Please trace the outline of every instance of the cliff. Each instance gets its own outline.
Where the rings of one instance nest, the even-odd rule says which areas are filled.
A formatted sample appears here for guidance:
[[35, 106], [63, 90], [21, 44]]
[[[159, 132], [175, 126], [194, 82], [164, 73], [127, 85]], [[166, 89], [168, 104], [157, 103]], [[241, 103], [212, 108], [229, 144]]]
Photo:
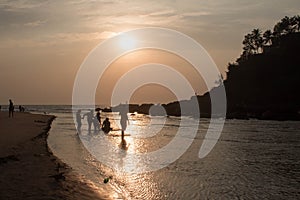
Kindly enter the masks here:
[[279, 44], [275, 46], [269, 46], [263, 53], [250, 56], [247, 60], [240, 62], [235, 65], [231, 65], [228, 69], [227, 78], [224, 82], [228, 104], [228, 112], [227, 117], [243, 118], [252, 117], [262, 119], [275, 119], [279, 120], [290, 119], [299, 119], [300, 101], [300, 95], [299, 91], [300, 85], [300, 59], [299, 55], [300, 45], [300, 33], [291, 33], [286, 35], [281, 36], [279, 40]]

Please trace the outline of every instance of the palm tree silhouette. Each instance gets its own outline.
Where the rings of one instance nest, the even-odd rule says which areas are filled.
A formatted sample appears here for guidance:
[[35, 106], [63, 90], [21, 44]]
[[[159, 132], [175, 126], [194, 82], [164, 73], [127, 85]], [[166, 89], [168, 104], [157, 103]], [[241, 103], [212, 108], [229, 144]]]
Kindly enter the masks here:
[[272, 41], [273, 35], [271, 30], [268, 30], [264, 32], [263, 37], [263, 43], [265, 46], [269, 46], [272, 45]]

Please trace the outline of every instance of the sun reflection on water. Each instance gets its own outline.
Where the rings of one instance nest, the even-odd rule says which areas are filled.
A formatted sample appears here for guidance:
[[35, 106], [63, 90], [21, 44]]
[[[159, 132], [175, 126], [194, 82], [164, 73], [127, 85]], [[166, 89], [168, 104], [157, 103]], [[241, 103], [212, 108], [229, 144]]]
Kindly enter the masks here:
[[[147, 160], [144, 154], [146, 154], [159, 149], [169, 143], [176, 131], [176, 125], [170, 126], [170, 118], [159, 116], [152, 117], [147, 115], [139, 114], [128, 114], [129, 123], [125, 132], [124, 142], [123, 140], [122, 142], [120, 124], [120, 115], [117, 113], [102, 113], [101, 117], [105, 119], [107, 117], [110, 119], [113, 130], [108, 134], [104, 134], [102, 131], [93, 133], [91, 134], [87, 132], [87, 123], [83, 124], [82, 141], [89, 150], [95, 159], [105, 166], [101, 169], [110, 168], [108, 175], [113, 174], [113, 179], [109, 182], [112, 184], [120, 185], [132, 194], [136, 193], [136, 189], [142, 185], [143, 185], [142, 192], [138, 199], [156, 199], [161, 196], [158, 184], [159, 180], [153, 177], [154, 172], [145, 172], [149, 170], [149, 163], [153, 164], [152, 160]], [[177, 118], [172, 124], [179, 122]]]

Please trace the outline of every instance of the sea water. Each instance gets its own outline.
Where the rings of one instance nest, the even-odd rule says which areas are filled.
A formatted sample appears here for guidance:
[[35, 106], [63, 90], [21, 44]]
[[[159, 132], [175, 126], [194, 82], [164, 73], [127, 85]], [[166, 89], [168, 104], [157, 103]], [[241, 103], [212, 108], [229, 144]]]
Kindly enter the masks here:
[[[126, 131], [126, 148], [120, 148], [121, 140], [119, 126], [119, 113], [101, 113], [102, 122], [106, 117], [111, 119], [112, 126], [115, 130], [110, 133], [116, 136], [107, 136], [101, 131], [88, 131], [86, 119], [82, 120], [83, 124], [81, 132], [78, 136], [74, 123], [71, 106], [59, 106], [45, 107], [31, 107], [32, 111], [46, 112], [57, 116], [52, 125], [48, 139], [48, 144], [54, 154], [67, 164], [85, 179], [93, 183], [96, 189], [105, 188], [109, 193], [111, 190], [126, 199], [300, 199], [300, 123], [295, 121], [281, 121], [241, 120], [226, 120], [222, 133], [212, 151], [205, 157], [201, 159], [197, 155], [205, 137], [210, 121], [209, 119], [202, 119], [198, 120], [186, 117], [183, 125], [181, 117], [159, 117], [137, 114], [128, 114], [130, 123]], [[130, 173], [124, 172], [124, 161], [128, 155], [152, 152], [164, 147], [173, 139], [182, 125], [185, 131], [193, 131], [197, 128], [197, 133], [190, 147], [177, 160], [158, 170], [144, 173], [135, 173], [133, 168]], [[94, 145], [92, 149], [99, 149], [103, 151], [100, 158], [93, 156], [84, 144]], [[136, 171], [147, 169], [146, 163], [139, 159]], [[104, 139], [111, 144], [111, 149], [104, 149], [99, 147]], [[110, 176], [109, 182], [104, 185], [103, 180]], [[102, 160], [109, 160], [112, 165], [107, 164]], [[136, 163], [137, 159], [131, 162]], [[83, 110], [82, 113], [88, 112]]]

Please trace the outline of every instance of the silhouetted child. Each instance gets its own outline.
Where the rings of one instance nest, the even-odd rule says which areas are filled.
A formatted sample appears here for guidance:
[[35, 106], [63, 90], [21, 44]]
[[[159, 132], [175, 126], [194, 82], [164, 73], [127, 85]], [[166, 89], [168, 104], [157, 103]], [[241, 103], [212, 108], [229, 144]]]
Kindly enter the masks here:
[[103, 122], [102, 126], [102, 130], [103, 130], [105, 134], [106, 132], [106, 134], [110, 132], [112, 129], [110, 126], [110, 123], [109, 118], [106, 118]]
[[96, 118], [98, 120], [99, 124], [100, 127], [101, 124], [101, 120], [100, 111], [98, 110], [97, 109]]

